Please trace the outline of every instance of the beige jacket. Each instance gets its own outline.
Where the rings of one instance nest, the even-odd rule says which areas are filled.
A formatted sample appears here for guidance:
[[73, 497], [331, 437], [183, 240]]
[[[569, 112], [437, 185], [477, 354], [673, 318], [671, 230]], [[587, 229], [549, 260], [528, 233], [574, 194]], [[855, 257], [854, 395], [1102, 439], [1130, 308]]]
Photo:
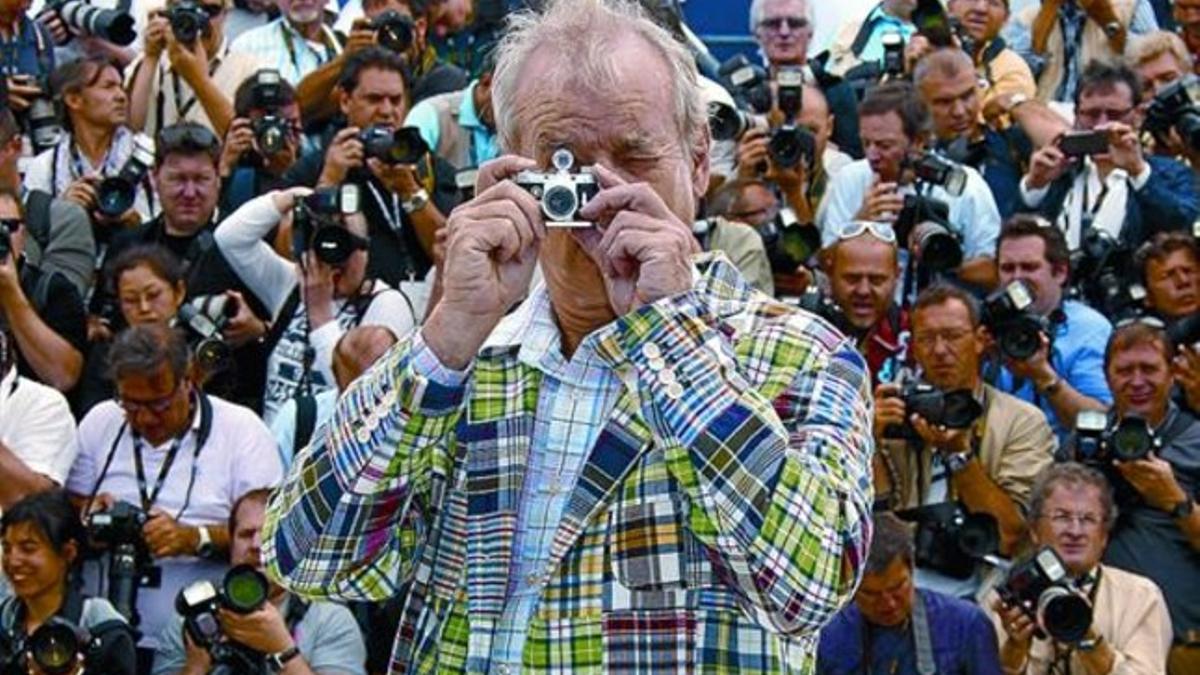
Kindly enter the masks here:
[[[1038, 80], [1038, 98], [1044, 102], [1052, 101], [1066, 71], [1064, 61], [1064, 45], [1061, 27], [1056, 24], [1048, 39], [1046, 53], [1041, 55], [1045, 58], [1045, 67]], [[1113, 53], [1102, 27], [1090, 19], [1085, 25], [1082, 43], [1081, 63], [1086, 64], [1093, 60], [1111, 60], [1123, 55]], [[1135, 0], [1111, 0], [1113, 9], [1126, 28], [1130, 25], [1135, 9]], [[1020, 11], [1014, 19], [1022, 29], [1031, 33], [1034, 20], [1039, 10], [1039, 4], [1035, 3]]]
[[[1148, 578], [1113, 567], [1101, 566], [1101, 577], [1095, 600], [1093, 625], [1117, 653], [1111, 675], [1160, 675], [1164, 673], [1172, 638], [1172, 626], [1163, 595], [1157, 585]], [[1032, 645], [1028, 664], [1023, 673], [1030, 675], [1048, 674], [1056, 656], [1052, 641], [1035, 639]], [[999, 616], [992, 607], [997, 597], [996, 592], [991, 589], [984, 598], [982, 605], [995, 627], [1000, 645], [1007, 639]], [[1070, 673], [1087, 673], [1076, 654], [1072, 654], [1070, 666]]]
[[[980, 440], [980, 460], [988, 477], [1016, 502], [1024, 507], [1036, 476], [1053, 461], [1057, 440], [1044, 415], [1037, 407], [984, 384], [985, 413], [977, 423], [975, 433], [982, 433]], [[892, 506], [897, 509], [912, 508], [918, 505], [921, 496], [927, 493], [931, 476], [931, 453], [916, 447], [906, 447], [905, 442], [890, 440], [882, 441], [880, 447], [895, 468], [898, 485], [893, 487]]]
[[774, 296], [773, 277], [768, 257], [761, 237], [755, 229], [747, 224], [717, 218], [717, 223], [709, 235], [707, 250], [723, 252], [751, 285], [768, 295]]

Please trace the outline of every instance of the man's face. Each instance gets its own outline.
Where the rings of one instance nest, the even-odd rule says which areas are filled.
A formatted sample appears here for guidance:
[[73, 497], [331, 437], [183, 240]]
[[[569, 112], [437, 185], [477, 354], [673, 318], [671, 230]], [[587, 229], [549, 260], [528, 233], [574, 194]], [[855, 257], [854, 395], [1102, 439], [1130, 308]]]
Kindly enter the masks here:
[[1099, 562], [1104, 552], [1108, 538], [1100, 489], [1096, 486], [1082, 483], [1058, 483], [1044, 501], [1041, 517], [1034, 523], [1032, 535], [1035, 543], [1040, 546], [1049, 545], [1056, 551], [1073, 576], [1081, 576], [1091, 571]]
[[833, 297], [855, 328], [865, 331], [879, 323], [885, 316], [892, 303], [898, 277], [897, 258], [894, 245], [879, 240], [872, 236], [865, 234], [857, 237], [839, 242], [833, 249], [830, 282]]
[[116, 396], [125, 410], [126, 418], [133, 431], [155, 445], [160, 445], [182, 433], [186, 428], [189, 420], [191, 407], [190, 399], [191, 385], [186, 378], [181, 382], [177, 381], [168, 364], [164, 363], [148, 374], [129, 374], [116, 380]]
[[82, 121], [93, 126], [106, 129], [114, 129], [126, 123], [128, 116], [128, 99], [122, 84], [120, 75], [116, 69], [111, 67], [104, 67], [94, 82], [75, 93], [66, 94], [64, 99], [75, 120]]
[[865, 574], [855, 596], [855, 602], [866, 621], [873, 626], [886, 627], [899, 626], [907, 620], [911, 612], [915, 596], [911, 567], [899, 557], [879, 574]]
[[939, 72], [933, 72], [922, 82], [921, 94], [930, 109], [935, 133], [939, 139], [950, 140], [962, 137], [971, 138], [975, 133], [980, 117], [982, 106], [978, 83], [974, 71], [964, 68], [950, 78]]
[[967, 389], [974, 390], [979, 377], [979, 360], [984, 348], [984, 342], [979, 328], [972, 327], [968, 308], [959, 299], [950, 299], [945, 302], [918, 309], [913, 316], [912, 342], [916, 360], [929, 383], [942, 390]]
[[321, 20], [325, 3], [320, 0], [276, 0], [281, 13], [294, 23], [299, 24], [310, 24]]
[[[542, 167], [550, 166], [550, 155], [561, 146], [573, 151], [578, 166], [602, 164], [630, 183], [646, 182], [675, 217], [687, 224], [695, 217], [697, 201], [708, 187], [708, 139], [703, 130], [693, 139], [683, 139], [672, 115], [672, 79], [666, 63], [652, 47], [636, 36], [628, 35], [613, 40], [615, 84], [599, 88], [595, 82], [573, 81], [552, 90], [541, 75], [557, 68], [548, 52], [534, 52], [523, 66], [516, 98], [516, 136], [512, 140], [516, 154], [537, 160]], [[595, 318], [612, 313], [604, 293], [580, 294], [578, 288], [602, 284], [597, 266], [584, 248], [597, 245], [599, 232], [594, 228], [569, 232], [554, 227], [541, 245], [541, 266], [558, 305], [574, 302], [580, 303], [570, 310]]]
[[833, 120], [824, 96], [814, 88], [804, 87], [802, 97], [802, 109], [796, 120], [796, 124], [813, 134], [815, 142], [815, 158], [819, 163], [833, 131]]
[[773, 219], [779, 211], [779, 201], [772, 191], [764, 185], [752, 184], [743, 189], [735, 203], [732, 210], [727, 216], [732, 220], [745, 223], [758, 228]]
[[1185, 68], [1171, 52], [1165, 52], [1158, 56], [1142, 63], [1137, 66], [1137, 71], [1145, 86], [1143, 93], [1143, 100], [1149, 101], [1160, 91], [1168, 85], [1182, 78], [1187, 72]]
[[1134, 121], [1135, 104], [1132, 92], [1126, 84], [1118, 84], [1114, 86], [1095, 88], [1081, 94], [1076, 112], [1076, 128], [1083, 130], [1092, 130], [1108, 122], [1119, 122], [1132, 125]]
[[1188, 32], [1196, 32], [1200, 31], [1200, 0], [1175, 0], [1173, 12], [1175, 20]]
[[959, 19], [967, 33], [978, 42], [986, 42], [995, 38], [1006, 23], [1009, 15], [1009, 8], [1004, 0], [950, 0], [948, 6], [949, 14], [953, 17]]
[[1035, 235], [1003, 239], [998, 250], [998, 267], [1000, 286], [1006, 286], [1016, 280], [1024, 281], [1031, 286], [1035, 297], [1033, 308], [1040, 316], [1047, 316], [1060, 305], [1062, 297], [1062, 289], [1067, 277], [1067, 270], [1063, 267], [1055, 267], [1045, 257], [1045, 241]]
[[1181, 249], [1172, 252], [1161, 260], [1149, 259], [1146, 264], [1145, 273], [1147, 284], [1147, 305], [1168, 319], [1174, 319], [1189, 315], [1200, 310], [1200, 262], [1189, 250]]
[[372, 125], [382, 125], [394, 128], [400, 127], [406, 114], [404, 80], [399, 72], [377, 68], [368, 68], [360, 72], [358, 84], [350, 93], [343, 92], [341, 108], [347, 119], [350, 126], [365, 128]]
[[172, 153], [166, 157], [161, 165], [153, 173], [156, 191], [161, 201], [165, 220], [176, 233], [193, 235], [208, 224], [216, 207], [220, 191], [220, 183], [217, 170], [208, 154], [185, 155]]
[[20, 224], [17, 229], [9, 232], [11, 255], [13, 260], [19, 259], [23, 252], [26, 228], [18, 206], [11, 197], [0, 195], [0, 219]]
[[762, 7], [762, 15], [755, 29], [756, 38], [763, 50], [769, 63], [774, 66], [803, 64], [806, 60], [809, 44], [814, 30], [809, 21], [805, 0], [765, 0]]
[[913, 146], [912, 140], [905, 135], [901, 118], [895, 112], [882, 115], [863, 116], [860, 121], [860, 135], [863, 143], [865, 154], [873, 171], [884, 181], [895, 182], [900, 178], [902, 162]]
[[1166, 411], [1173, 380], [1169, 364], [1158, 343], [1140, 343], [1115, 352], [1106, 370], [1107, 379], [1114, 399], [1114, 405], [1119, 415], [1133, 414], [1149, 420], [1158, 421]]
[[232, 566], [243, 565], [250, 565], [258, 569], [263, 568], [261, 534], [265, 521], [266, 505], [265, 500], [251, 497], [244, 500], [239, 504], [235, 519], [235, 528], [230, 534], [230, 562]]

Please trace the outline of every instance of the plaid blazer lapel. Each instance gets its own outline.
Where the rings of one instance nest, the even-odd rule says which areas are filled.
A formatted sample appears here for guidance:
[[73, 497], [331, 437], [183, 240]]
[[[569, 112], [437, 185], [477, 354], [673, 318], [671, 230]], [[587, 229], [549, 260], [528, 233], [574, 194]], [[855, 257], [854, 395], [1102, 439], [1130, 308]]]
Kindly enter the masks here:
[[617, 486], [651, 444], [652, 436], [651, 430], [641, 416], [637, 399], [629, 386], [625, 386], [595, 444], [589, 454], [565, 509], [551, 548], [550, 570], [556, 570], [563, 557], [572, 547], [589, 524], [608, 504]]

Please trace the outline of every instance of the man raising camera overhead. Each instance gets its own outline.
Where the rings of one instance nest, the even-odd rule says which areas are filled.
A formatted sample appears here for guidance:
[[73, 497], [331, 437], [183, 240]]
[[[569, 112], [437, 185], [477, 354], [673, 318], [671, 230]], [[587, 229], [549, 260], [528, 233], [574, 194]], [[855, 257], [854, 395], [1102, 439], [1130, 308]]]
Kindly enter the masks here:
[[[729, 663], [753, 663], [766, 672], [811, 668], [817, 630], [848, 600], [866, 554], [869, 440], [866, 368], [854, 345], [826, 324], [753, 291], [722, 256], [695, 258], [691, 224], [708, 181], [709, 136], [693, 56], [629, 0], [559, 0], [540, 13], [518, 14], [498, 53], [493, 95], [503, 156], [482, 168], [475, 199], [453, 211], [442, 277], [445, 291], [421, 330], [410, 334], [342, 396], [332, 421], [295, 460], [290, 480], [271, 499], [264, 535], [268, 572], [293, 591], [325, 597], [382, 600], [410, 582], [406, 615], [397, 634], [392, 667], [460, 672], [632, 671], [651, 661], [670, 671], [717, 670]], [[528, 289], [539, 262], [546, 284]], [[317, 499], [335, 507], [310, 509]]]

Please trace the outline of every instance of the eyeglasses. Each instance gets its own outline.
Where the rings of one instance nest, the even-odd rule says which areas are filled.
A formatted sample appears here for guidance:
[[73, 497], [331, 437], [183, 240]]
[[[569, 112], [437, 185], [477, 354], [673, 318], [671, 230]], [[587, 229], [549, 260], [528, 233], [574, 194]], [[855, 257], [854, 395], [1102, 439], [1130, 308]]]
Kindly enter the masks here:
[[772, 32], [778, 32], [786, 25], [789, 30], [796, 31], [810, 26], [807, 18], [799, 17], [773, 17], [764, 19], [759, 22], [760, 27]]
[[19, 218], [0, 218], [0, 227], [3, 227], [8, 233], [13, 234], [17, 233], [23, 225], [23, 220]]
[[836, 234], [837, 241], [842, 241], [855, 238], [866, 233], [886, 243], [894, 244], [898, 241], [893, 227], [888, 223], [869, 221], [852, 221], [841, 225]]
[[1064, 528], [1068, 527], [1074, 523], [1078, 523], [1081, 529], [1090, 530], [1097, 529], [1101, 523], [1101, 518], [1099, 515], [1090, 513], [1076, 514], [1064, 511], [1057, 511], [1047, 516], [1054, 527]]
[[1076, 116], [1082, 120], [1097, 121], [1103, 119], [1107, 121], [1120, 121], [1126, 119], [1129, 114], [1133, 111], [1133, 108], [1115, 109], [1109, 109], [1100, 108], [1096, 109], [1077, 109]]
[[217, 5], [200, 4], [200, 8], [207, 13], [210, 18], [216, 18], [222, 14], [225, 10], [224, 3]]
[[195, 123], [179, 123], [164, 128], [159, 132], [157, 142], [157, 151], [160, 158], [168, 153], [186, 149], [192, 149], [207, 152], [211, 152], [219, 149], [220, 141], [212, 131], [205, 127]]
[[160, 398], [150, 401], [133, 401], [123, 398], [119, 395], [115, 397], [117, 403], [127, 414], [134, 414], [147, 411], [157, 416], [165, 413], [170, 409], [183, 386], [183, 382], [181, 380], [170, 393]]

